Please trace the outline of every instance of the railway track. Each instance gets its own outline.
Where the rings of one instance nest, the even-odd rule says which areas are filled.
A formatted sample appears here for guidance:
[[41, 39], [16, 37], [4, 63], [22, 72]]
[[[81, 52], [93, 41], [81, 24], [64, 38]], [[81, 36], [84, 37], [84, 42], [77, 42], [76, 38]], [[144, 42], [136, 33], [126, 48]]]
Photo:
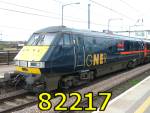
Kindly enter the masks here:
[[[101, 92], [106, 91], [120, 84], [121, 83], [122, 83], [130, 79], [139, 75], [140, 75], [146, 71], [150, 70], [150, 64], [146, 64], [146, 65], [138, 67], [134, 69], [117, 74], [114, 76], [109, 76], [105, 77], [101, 80], [95, 80], [97, 81], [91, 84], [92, 85], [87, 85], [87, 86], [81, 89], [75, 90], [75, 92], [79, 92], [82, 96], [82, 98], [84, 94], [90, 92], [94, 92], [92, 93], [96, 96], [98, 92]], [[36, 104], [35, 106], [27, 107], [29, 108], [21, 110], [14, 112], [17, 113], [24, 112], [29, 113], [27, 112], [31, 113], [40, 112], [40, 111]], [[54, 106], [55, 106], [59, 103], [60, 103], [61, 98], [58, 97], [56, 98], [51, 99], [52, 108], [48, 111], [44, 111], [47, 113], [55, 113], [56, 111], [55, 112], [54, 110]], [[67, 107], [73, 104], [74, 103], [76, 98], [70, 97], [72, 98], [67, 98], [67, 100], [63, 106], [67, 106]], [[84, 102], [87, 100], [83, 98], [82, 101], [83, 102]], [[68, 93], [67, 95], [66, 93], [67, 97], [69, 97]], [[57, 111], [58, 112], [63, 112], [61, 111]]]
[[7, 92], [12, 92], [14, 90], [19, 89], [19, 87], [15, 87], [13, 86], [11, 80], [12, 82], [13, 78], [18, 74], [13, 71], [8, 71], [9, 69], [9, 67], [7, 71], [6, 70], [4, 67], [5, 70], [1, 69], [0, 72], [1, 72], [0, 75], [0, 95], [1, 95]]
[[36, 97], [33, 95], [32, 95], [28, 92], [24, 90], [17, 90], [19, 91], [15, 91], [4, 95], [0, 95], [0, 113], [3, 113], [13, 111], [17, 109], [23, 108], [23, 107], [31, 105], [37, 102], [38, 101]]

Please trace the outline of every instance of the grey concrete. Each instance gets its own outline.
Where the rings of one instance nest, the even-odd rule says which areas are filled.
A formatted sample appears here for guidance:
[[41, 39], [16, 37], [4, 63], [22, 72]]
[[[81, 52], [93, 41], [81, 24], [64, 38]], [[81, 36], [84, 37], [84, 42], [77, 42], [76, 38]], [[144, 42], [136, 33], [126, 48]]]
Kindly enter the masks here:
[[[99, 111], [101, 112], [97, 111], [92, 113], [134, 113], [144, 102], [150, 95], [150, 86], [149, 88], [150, 82], [150, 76], [145, 80], [147, 81], [143, 80], [145, 81], [138, 84], [138, 85], [133, 88], [131, 89], [133, 90], [129, 89], [128, 91], [121, 95], [120, 96], [118, 99], [117, 98], [115, 102], [113, 99], [107, 107], [105, 111]], [[150, 112], [146, 112], [144, 113], [148, 113]], [[147, 111], [149, 111], [148, 109]]]
[[15, 68], [15, 66], [13, 65], [0, 65], [0, 82], [6, 81], [10, 78], [10, 74], [14, 72]]
[[6, 73], [4, 72], [14, 71], [15, 70], [15, 66], [13, 65], [0, 65], [0, 73]]
[[144, 112], [145, 113], [150, 113], [150, 107]]

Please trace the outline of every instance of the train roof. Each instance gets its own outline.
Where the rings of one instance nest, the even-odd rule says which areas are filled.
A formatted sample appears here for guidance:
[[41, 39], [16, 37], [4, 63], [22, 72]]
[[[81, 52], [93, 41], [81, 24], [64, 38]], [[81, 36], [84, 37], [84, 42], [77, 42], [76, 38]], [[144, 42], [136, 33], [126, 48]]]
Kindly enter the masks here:
[[88, 36], [102, 36], [107, 38], [108, 37], [121, 39], [128, 40], [140, 41], [143, 40], [135, 37], [131, 37], [125, 36], [114, 34], [109, 34], [101, 32], [88, 30], [82, 30], [70, 28], [63, 26], [51, 26], [53, 27], [48, 27], [37, 31], [34, 33], [41, 33], [45, 32], [43, 33], [52, 32], [69, 32], [81, 34]]

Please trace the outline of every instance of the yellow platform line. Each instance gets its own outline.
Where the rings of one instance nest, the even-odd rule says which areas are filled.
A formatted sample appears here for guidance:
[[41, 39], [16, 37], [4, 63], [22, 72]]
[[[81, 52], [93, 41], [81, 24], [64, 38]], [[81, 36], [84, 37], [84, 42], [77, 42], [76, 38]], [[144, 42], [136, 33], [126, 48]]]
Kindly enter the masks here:
[[147, 101], [143, 101], [145, 102], [133, 113], [144, 113], [144, 110], [145, 112], [147, 108], [150, 107], [150, 96], [145, 100]]

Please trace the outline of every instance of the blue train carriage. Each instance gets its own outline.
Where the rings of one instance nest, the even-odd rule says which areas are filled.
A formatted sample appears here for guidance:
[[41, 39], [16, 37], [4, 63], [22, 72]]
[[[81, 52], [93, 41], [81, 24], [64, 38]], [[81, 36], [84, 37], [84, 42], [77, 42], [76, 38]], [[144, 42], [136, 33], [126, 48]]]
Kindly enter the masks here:
[[18, 54], [15, 58], [16, 71], [20, 72], [16, 79], [16, 83], [19, 84], [24, 85], [25, 88], [33, 90], [41, 89], [52, 90], [56, 89], [60, 87], [63, 88], [67, 88], [78, 85], [83, 81], [92, 81], [95, 77], [103, 75], [107, 73], [113, 72], [127, 67], [132, 68], [139, 64], [144, 62], [145, 55], [144, 46], [144, 41], [136, 38], [131, 38], [123, 36], [115, 35], [111, 35], [103, 33], [81, 30], [67, 28], [63, 26], [59, 26], [57, 27], [51, 27], [40, 30], [34, 33], [30, 38], [27, 44]]

